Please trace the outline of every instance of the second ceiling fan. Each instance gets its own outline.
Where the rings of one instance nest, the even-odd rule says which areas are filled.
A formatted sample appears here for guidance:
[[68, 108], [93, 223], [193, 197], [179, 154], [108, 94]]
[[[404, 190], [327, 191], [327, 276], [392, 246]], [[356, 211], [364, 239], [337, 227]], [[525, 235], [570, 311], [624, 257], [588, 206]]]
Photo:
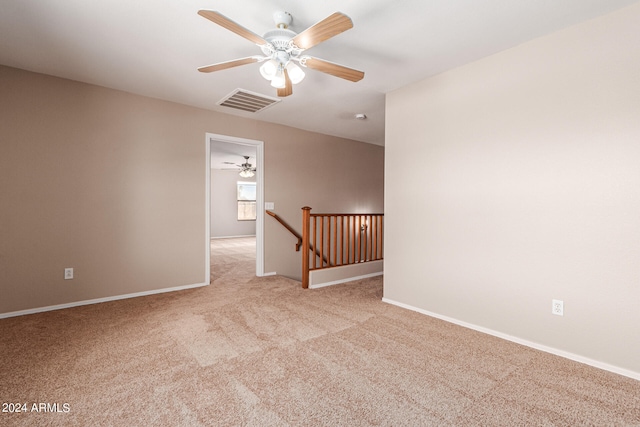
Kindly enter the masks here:
[[[228, 165], [233, 165], [238, 167], [239, 173], [240, 176], [246, 178], [254, 176], [254, 172], [256, 172], [256, 167], [253, 167], [251, 163], [249, 163], [250, 156], [243, 156], [245, 160], [243, 164], [237, 164], [233, 162], [225, 161], [224, 160], [223, 164]], [[228, 170], [228, 168], [223, 168], [224, 170]]]
[[257, 55], [200, 67], [198, 71], [207, 73], [258, 62], [265, 62], [260, 68], [260, 72], [263, 77], [271, 82], [271, 86], [277, 88], [277, 95], [282, 98], [292, 94], [292, 85], [300, 82], [305, 76], [300, 66], [309, 68], [351, 81], [356, 82], [364, 78], [364, 72], [350, 68], [318, 58], [301, 54], [306, 50], [353, 27], [353, 23], [349, 17], [339, 12], [335, 13], [315, 24], [298, 34], [288, 28], [292, 20], [291, 14], [284, 12], [274, 12], [275, 29], [268, 31], [261, 37], [216, 11], [206, 10], [200, 10], [198, 14], [254, 43], [261, 48], [263, 55]]

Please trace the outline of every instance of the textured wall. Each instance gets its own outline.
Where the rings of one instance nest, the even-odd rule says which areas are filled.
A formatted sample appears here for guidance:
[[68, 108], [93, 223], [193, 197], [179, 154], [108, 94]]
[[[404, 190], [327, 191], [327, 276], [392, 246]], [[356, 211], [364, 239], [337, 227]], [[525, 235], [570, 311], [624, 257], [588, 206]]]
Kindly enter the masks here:
[[[438, 314], [640, 374], [640, 343], [637, 326], [640, 322], [640, 115], [640, 3], [620, 11], [547, 36], [393, 92], [387, 98], [385, 205], [386, 209], [385, 298]], [[551, 315], [551, 299], [564, 300], [565, 317]], [[419, 168], [406, 166], [407, 154], [418, 160]]]

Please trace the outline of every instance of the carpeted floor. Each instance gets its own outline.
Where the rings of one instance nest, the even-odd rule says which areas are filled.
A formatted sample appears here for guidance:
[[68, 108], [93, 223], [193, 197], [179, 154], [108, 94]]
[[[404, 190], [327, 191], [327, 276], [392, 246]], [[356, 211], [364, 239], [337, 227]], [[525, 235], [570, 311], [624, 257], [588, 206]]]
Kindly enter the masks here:
[[252, 239], [212, 241], [212, 285], [202, 288], [0, 320], [0, 399], [7, 410], [10, 403], [26, 403], [27, 413], [0, 413], [1, 426], [315, 426], [495, 426], [640, 426], [640, 382], [508, 342], [381, 302], [383, 280], [379, 277], [316, 290], [302, 290], [299, 283], [279, 276], [256, 278]]

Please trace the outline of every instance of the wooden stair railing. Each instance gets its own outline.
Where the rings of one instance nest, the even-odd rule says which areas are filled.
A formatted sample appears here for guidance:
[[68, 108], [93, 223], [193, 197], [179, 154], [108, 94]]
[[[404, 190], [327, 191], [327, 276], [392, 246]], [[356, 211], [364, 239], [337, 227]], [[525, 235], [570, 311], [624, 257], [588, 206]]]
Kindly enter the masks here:
[[[302, 246], [302, 236], [279, 216], [272, 211], [266, 209], [266, 213], [275, 219], [292, 234], [298, 239], [296, 246], [296, 251], [300, 251], [300, 247]], [[309, 251], [315, 252], [316, 256], [322, 257], [323, 261], [327, 263], [330, 261], [327, 258], [321, 255], [313, 246], [309, 246]]]
[[[383, 259], [383, 224], [384, 214], [311, 214], [311, 207], [303, 207], [302, 231], [302, 288], [309, 288], [309, 272], [314, 270], [381, 260]], [[310, 257], [306, 248], [316, 248], [314, 251], [317, 256]]]
[[275, 213], [269, 210], [266, 210], [266, 213], [275, 219], [291, 233], [295, 236], [298, 240], [296, 244], [296, 251], [299, 251], [302, 244], [302, 236], [297, 232], [294, 229]]

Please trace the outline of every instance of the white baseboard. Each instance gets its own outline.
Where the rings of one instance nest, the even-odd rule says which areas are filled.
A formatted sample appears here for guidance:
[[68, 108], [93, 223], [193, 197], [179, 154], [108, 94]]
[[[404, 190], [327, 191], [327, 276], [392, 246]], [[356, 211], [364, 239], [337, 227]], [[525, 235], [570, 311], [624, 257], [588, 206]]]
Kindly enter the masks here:
[[264, 273], [259, 277], [274, 276], [278, 273], [274, 272], [266, 272], [268, 273]]
[[329, 286], [358, 280], [383, 275], [383, 272], [376, 272], [359, 276], [346, 278], [334, 281], [322, 283], [315, 285], [309, 285], [309, 289], [316, 289]]
[[519, 344], [555, 355], [581, 363], [638, 380], [640, 380], [640, 373], [632, 371], [585, 357], [579, 355], [543, 345], [523, 339], [499, 332], [452, 318], [424, 310], [383, 297], [382, 301], [403, 308], [410, 310], [451, 323], [487, 334]]
[[147, 291], [102, 298], [80, 301], [69, 303], [24, 310], [5, 313], [0, 313], [0, 319], [39, 313], [44, 312], [69, 308], [86, 305], [95, 304], [125, 299], [164, 293], [190, 289], [210, 285], [207, 283], [199, 283], [190, 285]]

